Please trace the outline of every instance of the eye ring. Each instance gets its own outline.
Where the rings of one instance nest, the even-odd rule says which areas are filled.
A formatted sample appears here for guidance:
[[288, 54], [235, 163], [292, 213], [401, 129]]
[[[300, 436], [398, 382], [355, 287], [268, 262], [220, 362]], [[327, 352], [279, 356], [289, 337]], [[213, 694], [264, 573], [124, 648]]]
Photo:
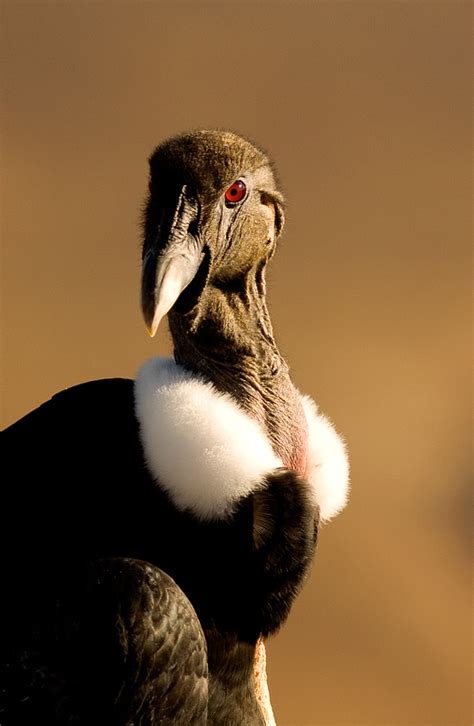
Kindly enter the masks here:
[[225, 200], [226, 206], [233, 206], [241, 202], [245, 197], [247, 192], [247, 188], [245, 183], [242, 179], [238, 179], [226, 190], [225, 195]]

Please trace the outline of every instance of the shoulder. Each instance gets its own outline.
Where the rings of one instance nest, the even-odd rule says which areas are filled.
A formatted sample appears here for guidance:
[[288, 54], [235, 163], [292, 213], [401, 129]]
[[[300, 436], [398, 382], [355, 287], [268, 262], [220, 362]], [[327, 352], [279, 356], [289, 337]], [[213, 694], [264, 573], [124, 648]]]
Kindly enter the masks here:
[[34, 438], [39, 437], [43, 446], [46, 442], [48, 433], [56, 436], [79, 429], [91, 430], [97, 427], [111, 426], [115, 428], [118, 423], [128, 422], [134, 425], [135, 419], [133, 412], [134, 404], [133, 381], [122, 377], [85, 382], [65, 389], [56, 393], [48, 400], [9, 426], [1, 433], [5, 446], [17, 439]]

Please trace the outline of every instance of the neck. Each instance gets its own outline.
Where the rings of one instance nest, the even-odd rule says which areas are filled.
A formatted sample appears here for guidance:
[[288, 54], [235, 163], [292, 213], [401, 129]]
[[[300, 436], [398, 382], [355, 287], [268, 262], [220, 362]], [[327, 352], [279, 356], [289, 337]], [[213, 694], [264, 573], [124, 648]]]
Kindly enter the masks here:
[[291, 382], [287, 365], [276, 345], [266, 303], [264, 269], [259, 267], [233, 288], [227, 283], [221, 287], [208, 283], [196, 307], [187, 314], [171, 312], [169, 318], [176, 362], [210, 380], [218, 390], [229, 394], [266, 430], [274, 449], [286, 466], [302, 475], [305, 468], [307, 434], [305, 420], [297, 392]]

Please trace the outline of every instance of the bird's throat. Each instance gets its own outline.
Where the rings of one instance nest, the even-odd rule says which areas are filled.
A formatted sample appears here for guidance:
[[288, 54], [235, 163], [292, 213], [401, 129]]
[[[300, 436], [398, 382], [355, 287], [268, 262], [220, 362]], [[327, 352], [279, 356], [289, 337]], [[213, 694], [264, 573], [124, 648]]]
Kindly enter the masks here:
[[287, 365], [276, 345], [266, 302], [263, 278], [257, 277], [231, 290], [227, 284], [224, 288], [208, 285], [196, 307], [185, 315], [171, 311], [168, 318], [174, 345], [174, 355], [177, 363], [211, 381], [218, 390], [230, 394], [243, 409], [257, 421], [267, 433], [274, 449], [287, 467], [303, 476], [306, 464], [307, 427], [299, 396], [291, 381]]

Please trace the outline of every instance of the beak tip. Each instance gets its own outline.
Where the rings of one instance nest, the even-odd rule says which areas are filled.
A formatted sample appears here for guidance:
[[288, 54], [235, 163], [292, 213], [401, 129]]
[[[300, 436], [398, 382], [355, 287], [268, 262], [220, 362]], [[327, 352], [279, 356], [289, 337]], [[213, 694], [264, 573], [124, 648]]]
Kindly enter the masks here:
[[150, 338], [154, 337], [158, 329], [160, 323], [163, 317], [163, 313], [162, 315], [158, 308], [154, 313], [153, 319], [149, 320], [145, 315], [145, 322], [146, 328]]
[[154, 320], [151, 324], [146, 324], [146, 327], [149, 337], [152, 338], [154, 337], [157, 331], [158, 325], [157, 325]]

